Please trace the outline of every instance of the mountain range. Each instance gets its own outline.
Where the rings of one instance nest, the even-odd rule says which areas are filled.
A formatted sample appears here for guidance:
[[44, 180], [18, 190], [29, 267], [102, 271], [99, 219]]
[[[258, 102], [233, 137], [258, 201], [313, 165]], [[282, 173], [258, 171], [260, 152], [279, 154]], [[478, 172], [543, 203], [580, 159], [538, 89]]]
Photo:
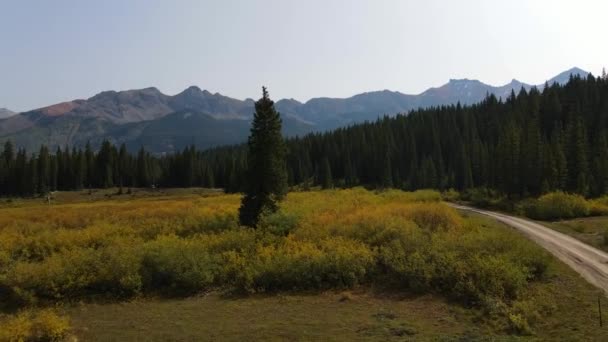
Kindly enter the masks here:
[[[193, 143], [200, 148], [239, 143], [246, 140], [254, 110], [254, 99], [239, 100], [191, 86], [177, 95], [169, 96], [152, 87], [138, 90], [117, 91], [104, 91], [88, 99], [65, 102], [17, 114], [0, 109], [0, 142], [11, 140], [18, 146], [35, 152], [42, 143], [54, 149], [58, 146], [82, 146], [88, 142], [97, 147], [105, 138], [116, 144], [125, 143], [130, 150], [135, 150], [142, 146], [155, 153], [171, 153]], [[417, 95], [410, 95], [387, 90], [362, 93], [348, 98], [314, 98], [304, 103], [291, 99], [283, 99], [276, 102], [276, 107], [283, 119], [283, 133], [288, 136], [302, 135], [310, 132], [326, 130], [368, 120], [374, 120], [379, 116], [406, 113], [416, 108], [454, 104], [471, 104], [479, 102], [489, 93], [504, 99], [513, 91], [517, 92], [522, 88], [529, 90], [533, 85], [514, 80], [503, 86], [492, 86], [476, 80], [464, 79], [453, 79], [438, 88], [431, 88]], [[565, 84], [571, 75], [585, 77], [589, 73], [579, 68], [571, 68], [548, 80], [547, 83]], [[544, 84], [535, 86], [542, 90]]]

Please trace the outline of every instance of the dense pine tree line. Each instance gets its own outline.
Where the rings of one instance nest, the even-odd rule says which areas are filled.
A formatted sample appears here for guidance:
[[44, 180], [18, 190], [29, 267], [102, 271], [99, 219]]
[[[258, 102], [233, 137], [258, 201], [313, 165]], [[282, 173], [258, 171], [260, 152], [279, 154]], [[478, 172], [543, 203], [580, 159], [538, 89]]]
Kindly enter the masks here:
[[89, 144], [83, 149], [57, 149], [54, 153], [50, 153], [45, 145], [36, 154], [29, 154], [23, 149], [16, 150], [9, 140], [0, 153], [0, 196], [31, 196], [58, 190], [78, 190], [90, 188], [129, 187], [149, 187], [153, 186], [174, 187], [190, 187], [194, 186], [215, 187], [215, 178], [209, 163], [203, 163], [202, 152], [196, 150], [192, 147], [186, 148], [183, 152], [161, 158], [153, 156], [142, 148], [136, 155], [128, 153], [124, 144], [117, 148], [107, 141], [103, 142], [98, 151], [94, 152]]
[[[608, 192], [608, 78], [604, 75], [597, 78], [590, 75], [586, 78], [574, 77], [565, 85], [545, 85], [542, 92], [534, 88], [529, 91], [522, 89], [503, 100], [490, 95], [481, 103], [470, 106], [457, 105], [418, 110], [391, 118], [385, 117], [376, 121], [288, 140], [288, 172], [290, 185], [319, 185], [323, 187], [365, 185], [381, 188], [396, 187], [405, 189], [436, 188], [440, 189], [455, 188], [461, 190], [474, 187], [485, 187], [498, 190], [510, 196], [533, 196], [553, 190], [563, 190], [590, 196], [597, 196]], [[219, 162], [218, 166], [231, 165], [231, 172], [238, 175], [243, 164], [242, 147], [227, 147], [206, 152], [205, 156]], [[238, 189], [240, 184], [219, 182], [231, 189]]]
[[[512, 196], [528, 196], [554, 190], [562, 190], [593, 196], [608, 193], [608, 77], [589, 77], [583, 78], [574, 77], [565, 85], [546, 85], [542, 92], [535, 89], [513, 93], [504, 101], [490, 94], [482, 103], [470, 106], [452, 105], [414, 111], [408, 114], [355, 125], [330, 132], [313, 134], [287, 140], [287, 171], [289, 185], [333, 187], [363, 185], [381, 188], [392, 187], [407, 189], [489, 187]], [[124, 146], [116, 147], [105, 141], [96, 152], [90, 147], [50, 151], [44, 146], [34, 154], [15, 149], [9, 142], [0, 153], [0, 195], [31, 195], [48, 191], [118, 186], [129, 187], [185, 187], [196, 186], [225, 188], [228, 192], [243, 191], [247, 157], [246, 145], [224, 147], [203, 151], [190, 147], [176, 154], [159, 157], [142, 150], [135, 155], [129, 154]]]

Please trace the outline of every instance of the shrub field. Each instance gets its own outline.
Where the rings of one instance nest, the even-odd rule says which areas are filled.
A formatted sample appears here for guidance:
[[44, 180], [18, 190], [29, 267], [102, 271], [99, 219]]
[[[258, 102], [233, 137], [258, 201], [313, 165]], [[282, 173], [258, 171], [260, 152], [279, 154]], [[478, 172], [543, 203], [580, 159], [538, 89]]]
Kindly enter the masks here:
[[[393, 190], [378, 193], [357, 188], [348, 190], [337, 190], [290, 193], [278, 213], [263, 218], [257, 230], [239, 227], [236, 216], [240, 196], [215, 194], [133, 199], [129, 201], [112, 201], [51, 205], [26, 205], [0, 209], [0, 300], [6, 313], [81, 301], [121, 301], [132, 298], [159, 297], [181, 297], [212, 291], [244, 295], [252, 294], [303, 291], [347, 290], [357, 287], [373, 287], [410, 294], [436, 294], [462, 307], [484, 310], [520, 334], [530, 332], [533, 319], [547, 308], [527, 305], [526, 291], [530, 285], [547, 279], [553, 260], [548, 254], [509, 229], [488, 228], [480, 218], [463, 216], [440, 201], [440, 194], [433, 191], [402, 192]], [[32, 315], [23, 313], [12, 321], [18, 322]]]

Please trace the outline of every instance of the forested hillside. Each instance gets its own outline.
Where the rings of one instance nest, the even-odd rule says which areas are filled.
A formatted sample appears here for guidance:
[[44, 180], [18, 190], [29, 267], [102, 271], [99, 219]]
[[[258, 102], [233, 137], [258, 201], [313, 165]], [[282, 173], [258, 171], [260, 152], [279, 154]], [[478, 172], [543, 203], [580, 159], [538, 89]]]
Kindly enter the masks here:
[[[325, 134], [314, 134], [298, 139], [289, 140], [288, 168], [292, 185], [309, 182], [325, 186], [349, 186], [361, 184], [379, 187], [461, 189], [476, 187], [489, 187], [511, 195], [533, 195], [559, 189], [586, 195], [598, 195], [608, 192], [608, 78], [602, 77], [573, 78], [565, 85], [547, 85], [542, 93], [533, 88], [528, 92], [523, 89], [517, 94], [513, 93], [503, 102], [490, 94], [483, 102], [470, 106], [446, 106], [415, 111], [408, 114], [336, 130]], [[232, 169], [243, 167], [243, 153], [240, 147], [213, 150], [206, 153], [207, 159], [213, 162], [216, 173], [225, 176], [217, 179], [219, 184], [238, 189]]]
[[[488, 187], [512, 196], [536, 195], [553, 190], [565, 190], [593, 197], [608, 192], [608, 80], [606, 76], [596, 77], [590, 75], [586, 78], [572, 77], [566, 85], [546, 85], [541, 93], [535, 88], [511, 94], [504, 102], [490, 94], [482, 103], [469, 106], [456, 105], [422, 109], [394, 117], [288, 140], [288, 168], [290, 185], [320, 185], [324, 187], [365, 185], [375, 187], [462, 189], [477, 187]], [[16, 151], [10, 143], [6, 144], [0, 160], [0, 191], [2, 195], [29, 195], [57, 189], [64, 190], [90, 187], [135, 186], [224, 187], [228, 191], [239, 191], [246, 160], [245, 146], [235, 146], [199, 151], [192, 147], [176, 154], [159, 157], [142, 150], [136, 155], [130, 155], [124, 146], [118, 148], [105, 141], [97, 153], [89, 146], [83, 150], [65, 150], [49, 151], [45, 146], [33, 155], [23, 150]]]

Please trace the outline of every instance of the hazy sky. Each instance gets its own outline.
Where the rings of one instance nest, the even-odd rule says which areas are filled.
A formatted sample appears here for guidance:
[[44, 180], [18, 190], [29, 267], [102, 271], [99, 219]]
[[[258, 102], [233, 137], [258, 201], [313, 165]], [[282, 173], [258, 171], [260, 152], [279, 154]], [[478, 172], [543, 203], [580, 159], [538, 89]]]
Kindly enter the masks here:
[[365, 91], [387, 89], [417, 94], [429, 87], [442, 85], [450, 78], [473, 78], [495, 85], [507, 83], [513, 78], [530, 83], [539, 83], [570, 67], [577, 66], [597, 74], [608, 64], [608, 1], [510, 0], [498, 1], [482, 0], [446, 1], [380, 0], [244, 0], [240, 1], [170, 0], [0, 0], [0, 106], [16, 110], [26, 110], [76, 98], [87, 98], [103, 90], [121, 90], [155, 86], [165, 93], [174, 95], [190, 85], [238, 98], [259, 98], [262, 84], [268, 86], [272, 98], [293, 98], [304, 101], [317, 96], [345, 97]]

